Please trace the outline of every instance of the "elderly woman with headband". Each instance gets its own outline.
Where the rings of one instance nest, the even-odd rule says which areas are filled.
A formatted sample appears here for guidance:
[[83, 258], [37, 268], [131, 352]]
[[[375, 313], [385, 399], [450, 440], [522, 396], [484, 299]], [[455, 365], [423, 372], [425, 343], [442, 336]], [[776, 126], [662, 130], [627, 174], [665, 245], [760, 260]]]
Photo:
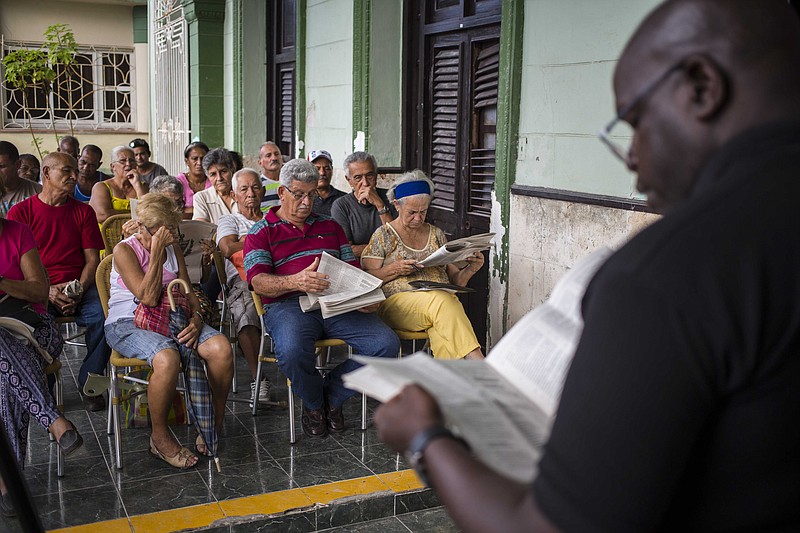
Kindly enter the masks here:
[[409, 282], [419, 280], [465, 285], [484, 263], [484, 256], [480, 252], [467, 259], [464, 269], [451, 265], [424, 268], [418, 263], [446, 243], [446, 237], [441, 229], [425, 222], [427, 211], [434, 193], [434, 184], [421, 170], [414, 170], [403, 175], [387, 196], [399, 212], [396, 219], [383, 225], [375, 231], [361, 257], [362, 266], [368, 272], [384, 281], [383, 290], [387, 299], [379, 307], [378, 313], [385, 323], [394, 329], [409, 331], [427, 331], [434, 357], [444, 359], [482, 359], [483, 355], [478, 340], [459, 300], [454, 294], [442, 290], [414, 291]]

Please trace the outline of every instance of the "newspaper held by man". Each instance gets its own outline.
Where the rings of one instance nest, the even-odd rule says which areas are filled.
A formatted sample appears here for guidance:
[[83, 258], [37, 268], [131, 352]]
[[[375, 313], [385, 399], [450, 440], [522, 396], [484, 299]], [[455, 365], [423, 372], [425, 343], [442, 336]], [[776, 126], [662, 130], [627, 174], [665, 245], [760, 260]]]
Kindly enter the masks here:
[[329, 287], [321, 293], [307, 293], [300, 296], [300, 307], [305, 312], [320, 308], [323, 318], [329, 318], [383, 301], [385, 297], [381, 288], [382, 283], [380, 279], [330, 255], [324, 251], [321, 256], [317, 271], [328, 275]]
[[495, 234], [493, 233], [484, 233], [465, 237], [448, 242], [434, 252], [429, 256], [419, 262], [423, 267], [430, 267], [464, 262], [469, 257], [475, 253], [491, 248], [491, 241]]
[[346, 386], [386, 403], [409, 384], [416, 383], [429, 391], [438, 400], [448, 426], [466, 440], [475, 454], [499, 473], [521, 482], [530, 482], [536, 474], [536, 465], [556, 412], [565, 377], [578, 343], [583, 327], [580, 304], [587, 285], [597, 270], [613, 252], [603, 247], [582, 260], [559, 281], [548, 301], [526, 314], [495, 346], [484, 361], [452, 360], [435, 360], [421, 352], [399, 360], [386, 360], [356, 357], [365, 366], [344, 376]]

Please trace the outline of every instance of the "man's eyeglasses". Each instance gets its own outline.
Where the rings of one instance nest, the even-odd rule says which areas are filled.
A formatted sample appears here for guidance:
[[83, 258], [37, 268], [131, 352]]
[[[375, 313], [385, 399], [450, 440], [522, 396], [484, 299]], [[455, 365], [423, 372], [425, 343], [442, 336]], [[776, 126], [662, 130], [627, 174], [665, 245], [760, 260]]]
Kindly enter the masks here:
[[[630, 151], [630, 147], [625, 147], [610, 138], [613, 136], [627, 138], [629, 143], [632, 138], [634, 133], [633, 129], [625, 120], [628, 114], [636, 107], [643, 103], [672, 73], [683, 68], [683, 61], [680, 61], [666, 70], [659, 76], [644, 86], [631, 102], [622, 109], [613, 120], [606, 125], [598, 134], [599, 139], [610, 149], [612, 153], [622, 161], [627, 166], [631, 167]], [[613, 134], [611, 130], [616, 130]]]
[[314, 201], [319, 195], [316, 189], [313, 190], [307, 193], [298, 192], [292, 191], [289, 187], [284, 187], [292, 196], [296, 201], [301, 201], [305, 198], [307, 198], [311, 201]]
[[360, 183], [365, 180], [377, 180], [377, 172], [373, 171], [362, 175], [356, 175], [349, 178], [353, 182]]

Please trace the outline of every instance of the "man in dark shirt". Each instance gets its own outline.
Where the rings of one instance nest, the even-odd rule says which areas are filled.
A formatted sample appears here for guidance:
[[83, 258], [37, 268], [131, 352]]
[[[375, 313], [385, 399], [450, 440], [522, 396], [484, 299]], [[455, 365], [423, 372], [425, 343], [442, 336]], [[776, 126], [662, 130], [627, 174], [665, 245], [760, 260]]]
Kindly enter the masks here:
[[308, 159], [315, 167], [319, 173], [317, 188], [318, 195], [314, 202], [313, 209], [314, 214], [330, 216], [333, 202], [340, 197], [346, 194], [342, 191], [333, 187], [331, 181], [333, 174], [333, 162], [331, 154], [325, 150], [312, 150], [309, 154]]
[[353, 189], [352, 194], [347, 194], [337, 199], [331, 207], [331, 216], [344, 230], [346, 236], [352, 247], [356, 258], [360, 258], [362, 251], [367, 245], [374, 231], [383, 224], [392, 221], [397, 215], [396, 211], [382, 190], [377, 189], [378, 166], [374, 157], [367, 152], [359, 151], [349, 155], [344, 161], [343, 165], [347, 181]]
[[[640, 26], [621, 57], [613, 80], [619, 114], [600, 135], [638, 177], [637, 187], [665, 217], [638, 235], [601, 267], [582, 301], [585, 327], [565, 385], [554, 426], [532, 487], [516, 484], [489, 470], [443, 431], [420, 452], [430, 480], [457, 523], [468, 531], [576, 531], [721, 530], [794, 531], [800, 529], [800, 324], [800, 241], [795, 199], [800, 193], [800, 20], [784, 0], [677, 0], [663, 3]], [[393, 448], [406, 451], [415, 435], [444, 423], [433, 399], [419, 387], [411, 387], [378, 411], [375, 419], [382, 437]], [[620, 119], [631, 124], [635, 132], [629, 149], [607, 140]]]

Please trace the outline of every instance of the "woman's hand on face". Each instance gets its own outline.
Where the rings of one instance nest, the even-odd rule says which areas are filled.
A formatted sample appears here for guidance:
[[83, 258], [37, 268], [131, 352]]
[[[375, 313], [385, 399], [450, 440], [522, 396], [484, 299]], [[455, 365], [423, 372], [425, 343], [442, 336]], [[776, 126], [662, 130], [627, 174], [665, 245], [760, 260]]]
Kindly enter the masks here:
[[122, 229], [123, 236], [126, 238], [139, 232], [143, 226], [139, 220], [128, 220], [123, 224]]
[[410, 275], [414, 273], [419, 272], [424, 269], [416, 260], [408, 259], [403, 259], [397, 261], [393, 263], [395, 266], [397, 276], [401, 276]]
[[151, 253], [155, 250], [162, 250], [175, 242], [175, 237], [172, 231], [162, 225], [151, 237]]

